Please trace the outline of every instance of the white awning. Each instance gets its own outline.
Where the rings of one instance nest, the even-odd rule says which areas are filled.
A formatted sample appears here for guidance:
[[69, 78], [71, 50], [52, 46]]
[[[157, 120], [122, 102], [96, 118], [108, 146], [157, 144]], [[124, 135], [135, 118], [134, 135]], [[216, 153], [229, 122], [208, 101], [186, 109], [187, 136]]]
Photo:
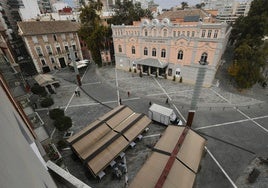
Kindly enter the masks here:
[[34, 78], [37, 83], [41, 86], [43, 86], [50, 85], [55, 83], [59, 83], [59, 81], [55, 80], [55, 79], [52, 75], [46, 74], [40, 74], [34, 77]]
[[169, 64], [165, 62], [162, 62], [158, 59], [151, 58], [147, 58], [145, 59], [135, 60], [134, 63], [137, 64], [144, 65], [152, 67], [164, 68], [165, 67]]

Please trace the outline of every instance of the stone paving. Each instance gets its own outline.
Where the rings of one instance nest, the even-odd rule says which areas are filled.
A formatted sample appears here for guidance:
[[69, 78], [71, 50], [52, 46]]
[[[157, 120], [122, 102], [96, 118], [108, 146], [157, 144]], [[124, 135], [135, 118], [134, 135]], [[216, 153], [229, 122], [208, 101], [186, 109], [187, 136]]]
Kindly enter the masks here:
[[[95, 74], [95, 68], [90, 66], [86, 73], [82, 79], [83, 84], [82, 86], [86, 93], [80, 89], [81, 93], [80, 97], [74, 96], [74, 91], [78, 88], [75, 82], [75, 73], [67, 69], [54, 72], [54, 76], [60, 80], [61, 86], [57, 89], [57, 93], [52, 95], [55, 103], [50, 109], [59, 107], [65, 110], [65, 114], [71, 117], [73, 121], [72, 131], [77, 132], [94, 120], [107, 112], [118, 104], [115, 90], [111, 89], [103, 91], [102, 96], [97, 94], [100, 89], [98, 83], [107, 85], [112, 88], [116, 89], [115, 73], [115, 69], [111, 67], [105, 67], [97, 69]], [[117, 70], [117, 75], [119, 90], [123, 103], [131, 106], [136, 112], [145, 113], [150, 100], [164, 103], [168, 95], [183, 113], [186, 115], [191, 99], [194, 86], [168, 80], [147, 76], [140, 78], [138, 74], [131, 73]], [[233, 115], [236, 111], [233, 106], [241, 108], [249, 113], [255, 109], [263, 108], [263, 115], [267, 115], [267, 101], [264, 94], [263, 100], [228, 92], [219, 87], [214, 86], [210, 88], [203, 88], [199, 99], [198, 108], [202, 109], [196, 116], [199, 120], [198, 127], [219, 123], [225, 123], [225, 118], [210, 118], [214, 115], [220, 117], [224, 107], [230, 108], [223, 113], [233, 121], [239, 121], [243, 116]], [[64, 161], [71, 173], [92, 187], [112, 187], [110, 188], [124, 187], [124, 180], [114, 180], [111, 175], [111, 169], [107, 168], [107, 175], [99, 182], [88, 174], [90, 174], [83, 166], [80, 160], [74, 160], [71, 150], [60, 151], [64, 158]], [[144, 139], [133, 148], [126, 151], [126, 156], [129, 172], [129, 180], [131, 181], [152, 151], [146, 146], [155, 144], [159, 137], [155, 136]], [[216, 187], [231, 187], [227, 181], [222, 182], [223, 175], [213, 161], [207, 158], [202, 163], [209, 167], [197, 177], [197, 183], [196, 187], [201, 187], [205, 184], [215, 185], [216, 177], [220, 177], [221, 185]], [[62, 133], [55, 131], [52, 123], [47, 114], [47, 109], [38, 109], [38, 112], [44, 121], [46, 129], [53, 139], [55, 143], [62, 138]], [[166, 128], [158, 124], [151, 124], [149, 134], [151, 135], [160, 134]], [[211, 174], [212, 171], [219, 175], [210, 180], [203, 178], [207, 174]], [[106, 102], [104, 106], [98, 103], [95, 99], [101, 100], [103, 97], [108, 99], [100, 102]], [[137, 100], [128, 100], [127, 91], [129, 91], [132, 99], [137, 98]], [[217, 130], [212, 130], [213, 134], [217, 135]], [[208, 112], [210, 113], [210, 117], [204, 116]], [[210, 147], [215, 147], [213, 142]], [[244, 166], [239, 166], [242, 170]], [[246, 162], [248, 157], [243, 160]], [[214, 180], [214, 184], [210, 182]]]

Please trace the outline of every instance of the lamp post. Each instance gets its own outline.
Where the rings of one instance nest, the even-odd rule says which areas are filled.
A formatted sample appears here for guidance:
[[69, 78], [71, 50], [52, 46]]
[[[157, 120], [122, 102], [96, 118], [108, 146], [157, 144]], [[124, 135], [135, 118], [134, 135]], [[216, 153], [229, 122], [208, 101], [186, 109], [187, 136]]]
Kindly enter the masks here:
[[76, 76], [78, 86], [81, 86], [82, 85], [80, 76], [77, 66], [75, 59], [74, 50], [73, 52], [73, 48], [71, 45], [69, 51], [70, 51], [70, 55], [71, 61], [72, 61]]

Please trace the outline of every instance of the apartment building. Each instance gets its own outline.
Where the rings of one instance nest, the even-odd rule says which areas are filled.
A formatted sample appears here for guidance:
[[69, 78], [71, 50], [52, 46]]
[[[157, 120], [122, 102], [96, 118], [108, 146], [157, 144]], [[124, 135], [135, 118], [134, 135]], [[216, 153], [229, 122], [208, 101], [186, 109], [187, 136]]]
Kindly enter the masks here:
[[34, 21], [30, 22], [18, 22], [19, 34], [22, 36], [23, 40], [36, 68], [37, 72], [42, 73], [50, 72], [51, 70], [60, 69], [66, 67], [70, 61], [70, 53], [69, 49], [72, 48], [76, 59], [82, 59], [82, 55], [80, 43], [77, 32], [80, 26], [80, 24], [76, 22], [66, 21]]
[[144, 19], [140, 22], [136, 22], [132, 25], [112, 25], [113, 39], [115, 54], [116, 68], [128, 71], [130, 70], [150, 75], [159, 76], [194, 84], [196, 80], [197, 73], [200, 66], [206, 66], [206, 74], [203, 86], [211, 86], [218, 67], [221, 61], [221, 57], [224, 52], [230, 34], [231, 28], [225, 23], [216, 23], [205, 11], [194, 9], [189, 10], [175, 11], [169, 11], [164, 13], [157, 18], [152, 20]]
[[227, 4], [223, 6], [223, 7], [218, 10], [218, 14], [216, 18], [218, 20], [222, 22], [233, 23], [234, 23], [237, 18], [241, 16], [247, 16], [248, 12], [249, 12], [252, 0], [250, 0], [246, 2], [234, 2], [231, 4]]

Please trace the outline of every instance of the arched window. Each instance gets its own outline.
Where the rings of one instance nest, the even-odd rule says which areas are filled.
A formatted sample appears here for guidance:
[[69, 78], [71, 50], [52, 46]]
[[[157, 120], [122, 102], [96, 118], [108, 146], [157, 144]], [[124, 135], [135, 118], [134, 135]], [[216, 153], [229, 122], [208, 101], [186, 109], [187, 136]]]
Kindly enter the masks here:
[[166, 37], [167, 37], [167, 29], [163, 29], [163, 36]]
[[157, 30], [155, 29], [153, 29], [153, 36], [157, 36]]
[[152, 56], [156, 56], [156, 49], [154, 47], [152, 50]]
[[148, 36], [148, 32], [146, 28], [144, 31], [144, 36]]
[[180, 60], [184, 59], [183, 58], [183, 51], [181, 49], [178, 53], [177, 59]]
[[122, 49], [121, 45], [118, 45], [118, 51], [121, 52], [122, 52]]
[[204, 52], [201, 56], [200, 63], [201, 64], [207, 64], [207, 60], [208, 54]]
[[147, 56], [148, 54], [148, 48], [146, 46], [144, 49], [144, 55]]
[[132, 46], [132, 54], [135, 54], [135, 48], [136, 47]]
[[167, 50], [163, 49], [161, 51], [161, 57], [164, 58], [166, 57], [166, 51]]

